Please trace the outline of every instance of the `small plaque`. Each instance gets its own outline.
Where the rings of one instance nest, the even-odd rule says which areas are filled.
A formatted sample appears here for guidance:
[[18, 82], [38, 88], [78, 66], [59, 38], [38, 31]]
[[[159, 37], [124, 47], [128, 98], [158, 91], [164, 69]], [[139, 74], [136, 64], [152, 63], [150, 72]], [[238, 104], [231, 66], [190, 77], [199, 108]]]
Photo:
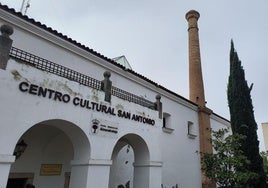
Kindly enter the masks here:
[[61, 175], [62, 168], [62, 164], [43, 164], [41, 165], [40, 174], [42, 176], [48, 176]]

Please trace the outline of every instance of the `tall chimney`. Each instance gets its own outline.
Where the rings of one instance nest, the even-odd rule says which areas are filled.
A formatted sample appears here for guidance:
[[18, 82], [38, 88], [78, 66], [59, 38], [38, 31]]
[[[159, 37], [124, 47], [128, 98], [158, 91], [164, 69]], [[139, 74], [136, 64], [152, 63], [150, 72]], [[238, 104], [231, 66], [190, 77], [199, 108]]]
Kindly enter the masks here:
[[[198, 105], [198, 112], [199, 134], [201, 159], [202, 161], [202, 154], [207, 153], [212, 153], [212, 146], [209, 140], [211, 137], [211, 133], [210, 116], [213, 111], [206, 107], [205, 97], [204, 90], [202, 73], [199, 42], [198, 27], [197, 22], [200, 16], [199, 12], [192, 10], [186, 14], [186, 18], [188, 22], [189, 46], [189, 71], [190, 93], [190, 100]], [[216, 184], [210, 180], [205, 176], [205, 173], [202, 169], [202, 188], [215, 188]]]
[[188, 22], [189, 50], [189, 69], [190, 95], [190, 100], [195, 103], [196, 103], [200, 106], [205, 106], [205, 99], [203, 82], [202, 73], [199, 42], [198, 27], [198, 26], [197, 22], [200, 16], [200, 15], [197, 11], [193, 10], [191, 10], [186, 14], [186, 18]]

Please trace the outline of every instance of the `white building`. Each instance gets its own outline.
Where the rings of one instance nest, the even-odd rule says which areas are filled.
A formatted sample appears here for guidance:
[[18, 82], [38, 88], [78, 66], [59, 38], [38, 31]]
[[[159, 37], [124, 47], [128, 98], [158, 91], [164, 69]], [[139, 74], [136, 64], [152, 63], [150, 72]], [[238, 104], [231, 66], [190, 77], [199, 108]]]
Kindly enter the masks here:
[[[119, 187], [144, 188], [195, 188], [202, 187], [201, 167], [199, 154], [202, 137], [199, 132], [202, 128], [200, 122], [200, 108], [207, 108], [185, 98], [124, 67], [50, 28], [24, 16], [5, 6], [0, 5], [0, 22], [2, 35], [0, 37], [0, 114], [1, 121], [0, 132], [0, 188], [23, 188], [26, 183], [32, 183], [39, 188], [115, 188]], [[208, 110], [210, 126], [214, 128], [229, 126], [229, 121]]]
[[268, 151], [268, 122], [263, 123], [260, 125], [262, 125], [263, 139], [264, 137], [265, 150]]

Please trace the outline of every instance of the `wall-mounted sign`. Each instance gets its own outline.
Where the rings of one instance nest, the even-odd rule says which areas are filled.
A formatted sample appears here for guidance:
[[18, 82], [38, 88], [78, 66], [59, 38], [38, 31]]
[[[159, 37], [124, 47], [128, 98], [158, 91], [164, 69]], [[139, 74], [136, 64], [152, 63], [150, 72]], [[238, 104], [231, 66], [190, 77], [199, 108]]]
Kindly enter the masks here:
[[62, 164], [42, 164], [40, 170], [40, 175], [43, 176], [48, 176], [61, 175], [62, 168]]
[[104, 136], [113, 137], [113, 138], [117, 137], [118, 129], [118, 125], [117, 123], [102, 119], [93, 119], [91, 122], [91, 129], [90, 134], [94, 134], [100, 136]]
[[155, 120], [152, 119], [147, 117], [120, 110], [117, 111], [115, 108], [106, 105], [91, 101], [90, 100], [77, 97], [72, 98], [69, 94], [67, 94], [54, 90], [40, 86], [34, 84], [30, 84], [27, 82], [21, 82], [19, 85], [19, 90], [22, 92], [27, 93], [52, 100], [65, 103], [71, 103], [75, 106], [76, 106], [89, 110], [100, 112], [114, 116], [135, 121], [142, 123], [151, 125], [155, 125]]

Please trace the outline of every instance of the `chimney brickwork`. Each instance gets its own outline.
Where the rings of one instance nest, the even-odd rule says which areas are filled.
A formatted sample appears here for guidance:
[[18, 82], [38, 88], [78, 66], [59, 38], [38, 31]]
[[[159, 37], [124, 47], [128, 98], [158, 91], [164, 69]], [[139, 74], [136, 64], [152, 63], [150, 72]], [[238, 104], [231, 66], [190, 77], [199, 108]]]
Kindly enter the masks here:
[[[198, 28], [197, 22], [200, 16], [199, 12], [192, 10], [186, 14], [186, 18], [188, 22], [189, 49], [189, 76], [190, 92], [189, 90], [190, 96], [190, 100], [198, 105], [198, 110], [199, 130], [200, 148], [201, 158], [203, 153], [212, 153], [212, 146], [209, 140], [211, 137], [211, 133], [210, 116], [212, 111], [205, 106], [206, 105], [205, 98], [203, 81], [202, 72], [200, 52]], [[215, 182], [210, 181], [205, 175], [202, 170], [202, 188], [216, 188]]]
[[201, 61], [200, 52], [199, 41], [198, 26], [197, 22], [200, 16], [198, 12], [193, 10], [191, 10], [186, 14], [186, 18], [188, 22], [188, 27], [189, 47], [189, 72], [190, 92], [190, 100], [195, 103], [196, 103], [201, 106], [205, 106], [205, 101], [204, 90], [202, 74]]

